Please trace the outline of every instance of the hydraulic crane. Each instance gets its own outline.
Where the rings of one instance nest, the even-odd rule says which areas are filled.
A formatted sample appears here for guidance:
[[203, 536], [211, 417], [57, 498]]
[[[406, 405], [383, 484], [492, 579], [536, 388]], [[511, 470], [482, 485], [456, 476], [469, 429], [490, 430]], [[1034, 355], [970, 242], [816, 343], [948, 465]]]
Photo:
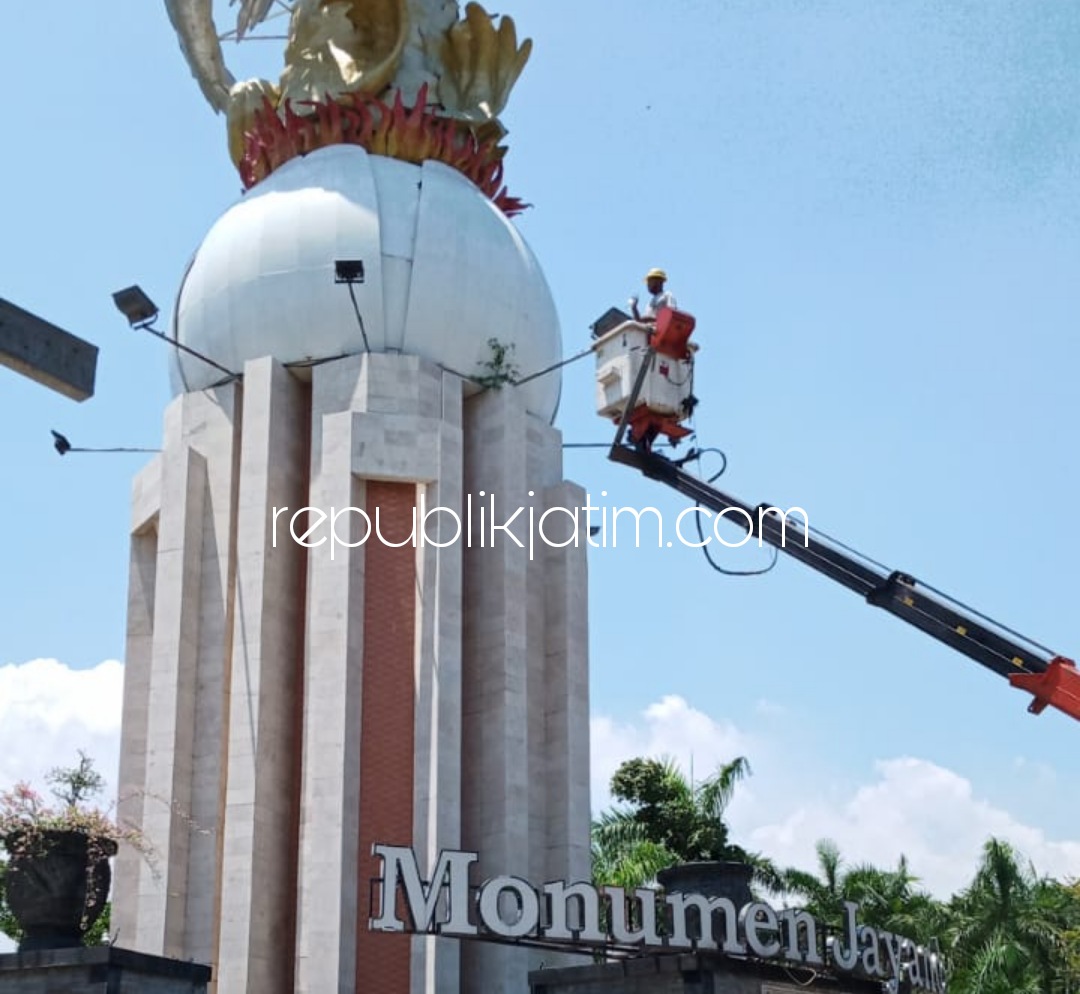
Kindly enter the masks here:
[[1052, 706], [1080, 721], [1080, 672], [1073, 661], [968, 607], [906, 572], [889, 570], [835, 540], [777, 515], [766, 504], [754, 508], [685, 470], [684, 466], [698, 455], [693, 450], [682, 459], [670, 459], [652, 449], [654, 441], [663, 434], [675, 443], [689, 433], [681, 424], [693, 410], [692, 381], [695, 346], [688, 341], [696, 323], [685, 311], [661, 310], [654, 327], [627, 321], [601, 335], [594, 348], [598, 357], [598, 411], [619, 424], [609, 457], [669, 486], [702, 507], [724, 516], [773, 548], [801, 562], [954, 649], [1034, 696], [1028, 710], [1037, 715]]

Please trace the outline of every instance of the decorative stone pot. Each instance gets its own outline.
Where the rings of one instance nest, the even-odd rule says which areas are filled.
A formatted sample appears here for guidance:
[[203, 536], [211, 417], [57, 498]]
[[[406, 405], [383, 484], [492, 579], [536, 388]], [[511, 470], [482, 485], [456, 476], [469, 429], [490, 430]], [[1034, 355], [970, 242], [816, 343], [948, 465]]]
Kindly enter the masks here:
[[49, 831], [42, 833], [40, 845], [27, 848], [25, 835], [17, 832], [3, 840], [10, 855], [6, 873], [6, 901], [23, 934], [19, 947], [20, 952], [81, 946], [86, 932], [97, 920], [104, 910], [111, 883], [111, 870], [107, 859], [117, 852], [116, 842], [108, 839], [91, 840], [85, 833], [69, 831]]
[[668, 892], [697, 893], [709, 898], [723, 897], [731, 900], [737, 910], [754, 900], [750, 887], [754, 869], [750, 864], [731, 861], [683, 863], [663, 870], [657, 874], [658, 883]]

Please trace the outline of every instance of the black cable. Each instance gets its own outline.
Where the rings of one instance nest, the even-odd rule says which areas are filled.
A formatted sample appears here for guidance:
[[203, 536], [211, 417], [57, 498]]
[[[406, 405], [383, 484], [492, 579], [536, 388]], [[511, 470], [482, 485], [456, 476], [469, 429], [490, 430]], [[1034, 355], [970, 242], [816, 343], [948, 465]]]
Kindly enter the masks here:
[[[772, 571], [777, 565], [779, 558], [779, 550], [775, 547], [771, 547], [771, 560], [766, 567], [752, 570], [733, 570], [719, 564], [712, 556], [705, 538], [701, 517], [701, 509], [695, 506], [695, 523], [701, 548], [709, 565], [716, 571], [726, 576], [743, 577], [760, 576]], [[693, 449], [682, 461], [682, 465], [691, 461], [700, 461], [700, 457], [706, 453], [716, 453], [721, 457], [722, 463], [719, 470], [704, 481], [710, 486], [726, 472], [729, 463], [725, 452], [717, 448]]]
[[575, 355], [527, 376], [516, 380], [511, 381], [513, 386], [520, 386], [532, 380], [548, 374], [589, 355], [594, 351], [594, 347], [591, 346]]

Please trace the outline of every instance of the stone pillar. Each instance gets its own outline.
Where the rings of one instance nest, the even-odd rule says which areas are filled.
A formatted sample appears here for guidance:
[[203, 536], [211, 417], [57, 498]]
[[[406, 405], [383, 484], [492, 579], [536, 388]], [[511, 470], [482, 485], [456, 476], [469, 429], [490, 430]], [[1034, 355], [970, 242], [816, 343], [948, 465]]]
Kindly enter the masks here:
[[133, 652], [126, 673], [123, 760], [119, 790], [122, 817], [134, 812], [153, 852], [152, 862], [142, 861], [128, 853], [119, 867], [114, 895], [119, 942], [148, 953], [209, 963], [214, 955], [215, 904], [220, 868], [217, 851], [223, 781], [222, 749], [235, 549], [233, 545], [237, 472], [233, 463], [239, 421], [240, 387], [227, 386], [177, 398], [167, 410], [162, 454], [140, 478], [136, 490], [136, 529], [132, 545], [129, 645]]
[[[461, 506], [461, 380], [413, 357], [373, 355], [316, 367], [313, 380], [312, 469], [309, 505], [336, 516], [337, 534], [346, 544], [333, 546], [329, 520], [310, 541], [308, 601], [304, 736], [305, 763], [299, 889], [300, 915], [296, 974], [298, 991], [457, 991], [458, 953], [452, 942], [371, 934], [367, 928], [376, 863], [370, 848], [388, 832], [434, 862], [440, 849], [456, 847], [460, 831], [460, 622], [461, 614], [460, 543], [418, 548], [412, 523], [422, 495], [425, 507]], [[438, 542], [439, 519], [432, 519], [427, 532]]]
[[[586, 527], [579, 511], [576, 533], [571, 513], [586, 503], [579, 488], [562, 483], [561, 435], [525, 413], [512, 387], [471, 397], [466, 406], [465, 486], [474, 503], [472, 543], [465, 550], [464, 713], [463, 760], [470, 775], [464, 780], [463, 848], [480, 853], [479, 881], [504, 873], [533, 879], [589, 879], [587, 608]], [[512, 994], [522, 989], [528, 969], [553, 954], [472, 942], [464, 948], [463, 990], [469, 994]], [[519, 508], [524, 508], [511, 526], [516, 540], [500, 529]]]
[[235, 594], [228, 679], [228, 718], [224, 739], [224, 818], [220, 852], [221, 884], [214, 916], [219, 918], [214, 958], [218, 993], [291, 994], [295, 932], [300, 763], [300, 706], [302, 689], [304, 612], [303, 581], [305, 562], [302, 548], [290, 539], [274, 509], [304, 504], [307, 461], [307, 389], [280, 365], [267, 358], [246, 364], [242, 429], [239, 456]]

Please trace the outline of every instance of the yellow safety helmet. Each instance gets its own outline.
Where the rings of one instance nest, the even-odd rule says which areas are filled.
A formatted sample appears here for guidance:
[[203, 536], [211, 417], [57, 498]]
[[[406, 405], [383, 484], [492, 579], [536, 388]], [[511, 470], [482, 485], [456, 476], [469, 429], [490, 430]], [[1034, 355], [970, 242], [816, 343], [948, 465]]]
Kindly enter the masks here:
[[652, 268], [646, 275], [645, 280], [646, 284], [650, 280], [656, 278], [666, 282], [668, 278], [666, 273], [663, 269], [657, 268]]

